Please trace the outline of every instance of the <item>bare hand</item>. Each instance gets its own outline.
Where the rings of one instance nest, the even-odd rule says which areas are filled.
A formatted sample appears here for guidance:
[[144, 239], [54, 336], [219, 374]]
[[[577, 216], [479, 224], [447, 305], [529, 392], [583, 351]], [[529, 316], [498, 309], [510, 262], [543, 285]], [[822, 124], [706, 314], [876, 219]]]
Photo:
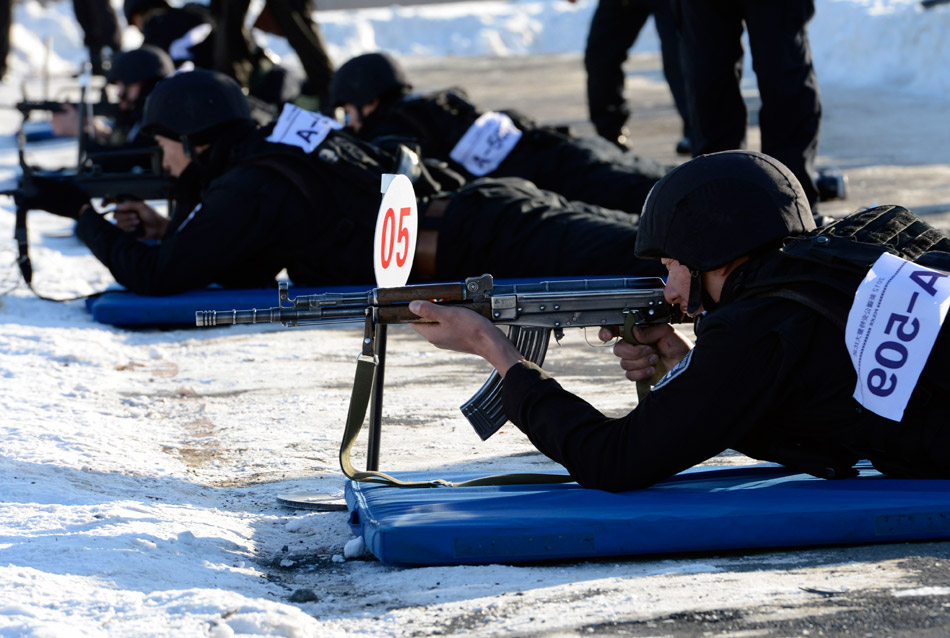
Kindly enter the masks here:
[[[620, 359], [620, 366], [625, 372], [626, 378], [632, 381], [640, 381], [652, 379], [660, 365], [665, 370], [671, 370], [693, 347], [691, 342], [679, 333], [669, 324], [658, 324], [650, 326], [634, 328], [634, 337], [640, 343], [636, 345], [619, 340], [613, 347], [614, 354]], [[619, 336], [619, 328], [601, 328], [599, 336], [605, 342]]]
[[436, 347], [477, 355], [486, 359], [503, 376], [511, 366], [524, 359], [521, 354], [500, 330], [486, 318], [468, 309], [444, 306], [425, 301], [414, 301], [409, 304], [409, 310], [429, 322], [412, 324], [413, 329]]
[[62, 111], [53, 113], [50, 122], [54, 135], [62, 137], [77, 137], [79, 130], [79, 122], [78, 111], [70, 104], [63, 104]]
[[167, 219], [142, 201], [129, 200], [120, 202], [116, 205], [114, 216], [117, 226], [125, 232], [141, 232], [140, 238], [146, 240], [161, 239], [164, 235], [169, 223]]
[[[53, 113], [50, 122], [54, 135], [62, 137], [77, 137], [79, 132], [79, 111], [69, 103], [63, 103], [61, 111]], [[93, 117], [87, 127], [87, 131], [98, 141], [103, 143], [107, 141], [112, 132], [112, 127], [104, 122], [102, 118]]]

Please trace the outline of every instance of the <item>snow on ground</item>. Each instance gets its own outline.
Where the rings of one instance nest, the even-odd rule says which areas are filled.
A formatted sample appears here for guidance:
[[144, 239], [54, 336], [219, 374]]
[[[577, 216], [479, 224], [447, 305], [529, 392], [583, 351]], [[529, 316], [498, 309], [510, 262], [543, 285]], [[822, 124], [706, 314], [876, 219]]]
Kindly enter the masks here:
[[[811, 601], [809, 591], [871, 590], [902, 596], [945, 595], [946, 587], [908, 588], [899, 553], [868, 570], [845, 561], [785, 554], [521, 566], [398, 569], [342, 555], [351, 536], [343, 513], [293, 512], [276, 506], [275, 495], [301, 488], [341, 495], [336, 453], [361, 334], [352, 328], [307, 329], [247, 328], [176, 331], [124, 331], [93, 323], [80, 301], [58, 304], [41, 301], [17, 282], [11, 200], [0, 201], [0, 346], [0, 636], [379, 636], [442, 633], [570, 634], [576, 627], [669, 614], [756, 605], [763, 618]], [[438, 57], [573, 54], [581, 49], [593, 2], [547, 1], [461, 3], [318, 13], [335, 61], [380, 47], [428, 64]], [[429, 349], [407, 330], [394, 329], [391, 337], [387, 410], [401, 426], [384, 431], [384, 465], [399, 469], [510, 471], [551, 467], [510, 427], [482, 445], [455, 409], [488, 370], [481, 361]], [[910, 1], [820, 0], [812, 31], [816, 62], [824, 82], [943, 97], [950, 88], [950, 7], [924, 12]], [[18, 100], [23, 80], [40, 92], [43, 65], [56, 77], [73, 71], [85, 52], [68, 3], [27, 0], [16, 5], [10, 72], [0, 91], [0, 104]], [[106, 288], [112, 278], [70, 233], [70, 222], [38, 211], [30, 215], [30, 241], [37, 288], [51, 296], [83, 295]], [[610, 412], [628, 409], [629, 394], [616, 391], [608, 352], [590, 354], [580, 335], [569, 335], [565, 347], [549, 356], [550, 366], [563, 382]], [[10, 111], [0, 114], [0, 181], [9, 183], [17, 170], [13, 132], [19, 117]], [[30, 159], [45, 166], [69, 165], [76, 149], [60, 140], [31, 148]], [[645, 31], [637, 50], [656, 50], [655, 34]], [[293, 66], [293, 56], [280, 41], [266, 41]], [[563, 365], [582, 349], [589, 368]], [[42, 43], [53, 45], [48, 61]]]

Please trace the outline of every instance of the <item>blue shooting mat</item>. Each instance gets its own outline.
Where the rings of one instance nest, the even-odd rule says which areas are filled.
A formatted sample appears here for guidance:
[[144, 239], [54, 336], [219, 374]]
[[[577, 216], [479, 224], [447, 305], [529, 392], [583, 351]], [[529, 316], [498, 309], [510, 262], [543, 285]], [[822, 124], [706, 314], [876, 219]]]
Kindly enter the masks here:
[[[167, 296], [149, 296], [134, 294], [123, 290], [109, 291], [86, 299], [86, 307], [96, 322], [122, 327], [195, 327], [195, 311], [210, 310], [225, 311], [255, 308], [269, 308], [278, 306], [278, 288], [265, 289], [245, 289], [205, 288]], [[328, 292], [361, 292], [373, 289], [372, 285], [359, 286], [292, 287], [290, 291], [292, 296], [316, 294]]]
[[[561, 484], [468, 487], [398, 488], [372, 483], [347, 482], [345, 494], [352, 530], [381, 562], [402, 565], [449, 565], [507, 563], [711, 551], [872, 543], [950, 538], [950, 480], [910, 480], [885, 478], [867, 464], [860, 465], [861, 475], [855, 479], [826, 480], [791, 471], [773, 463], [732, 467], [695, 467], [647, 489], [618, 493], [584, 489], [575, 483]], [[437, 477], [459, 482], [477, 475], [458, 474]], [[434, 478], [409, 472], [399, 478]]]
[[[167, 296], [148, 296], [131, 293], [120, 289], [106, 292], [87, 298], [86, 306], [95, 322], [122, 327], [195, 327], [195, 312], [206, 310], [224, 311], [276, 307], [278, 303], [278, 290], [276, 286], [268, 289], [234, 289], [210, 287]], [[359, 285], [331, 286], [314, 287], [290, 286], [290, 293], [292, 297], [326, 293], [348, 293], [369, 291], [376, 287], [372, 284]], [[551, 277], [495, 279], [495, 285], [527, 284], [555, 281], [615, 279], [620, 276], [601, 276], [573, 277], [557, 276]]]

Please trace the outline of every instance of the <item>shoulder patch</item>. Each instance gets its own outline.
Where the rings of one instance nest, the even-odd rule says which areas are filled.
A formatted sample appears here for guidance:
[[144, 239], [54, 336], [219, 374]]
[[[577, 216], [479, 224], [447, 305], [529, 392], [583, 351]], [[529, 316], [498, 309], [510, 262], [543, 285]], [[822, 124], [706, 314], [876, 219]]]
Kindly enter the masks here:
[[689, 367], [694, 349], [692, 349], [651, 389], [654, 391], [659, 390], [685, 371]]

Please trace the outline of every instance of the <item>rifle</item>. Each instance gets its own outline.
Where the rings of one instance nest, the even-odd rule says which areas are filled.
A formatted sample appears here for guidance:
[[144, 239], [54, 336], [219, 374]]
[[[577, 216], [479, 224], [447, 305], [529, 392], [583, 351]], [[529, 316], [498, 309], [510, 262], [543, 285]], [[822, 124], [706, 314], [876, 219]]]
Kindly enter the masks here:
[[[497, 324], [509, 326], [509, 337], [526, 359], [542, 365], [552, 331], [558, 341], [567, 327], [623, 326], [624, 339], [635, 343], [632, 333], [633, 326], [682, 322], [686, 316], [664, 300], [664, 282], [658, 278], [595, 279], [506, 285], [494, 285], [492, 276], [487, 274], [457, 283], [415, 285], [396, 288], [379, 288], [361, 293], [326, 293], [290, 298], [287, 283], [280, 283], [279, 306], [266, 309], [196, 312], [196, 326], [203, 327], [239, 324], [278, 323], [288, 326], [355, 321], [364, 321], [364, 336], [341, 458], [348, 477], [349, 447], [362, 425], [366, 406], [358, 403], [371, 400], [371, 424], [367, 469], [377, 471], [387, 325], [425, 321], [407, 309], [411, 300], [429, 300], [473, 310]], [[482, 439], [486, 440], [506, 422], [501, 401], [502, 377], [494, 370], [481, 388], [460, 409]], [[650, 382], [638, 382], [638, 394], [649, 392]]]
[[[74, 172], [34, 170], [32, 175], [76, 184], [91, 198], [97, 198], [109, 201], [119, 201], [131, 199], [151, 200], [168, 199], [172, 198], [173, 179], [166, 175], [153, 173], [148, 171], [120, 173], [90, 171]], [[1, 194], [15, 194], [8, 191]]]
[[[88, 162], [77, 171], [63, 171], [37, 170], [25, 161], [25, 134], [21, 128], [17, 136], [19, 161], [21, 176], [16, 189], [0, 192], [0, 194], [16, 198], [20, 193], [28, 197], [36, 193], [35, 176], [75, 183], [91, 198], [99, 198], [109, 201], [121, 201], [125, 199], [168, 199], [171, 204], [174, 183], [172, 178], [160, 172], [160, 151], [157, 146], [151, 150], [135, 149], [110, 153], [114, 157], [118, 153], [127, 153], [140, 156], [145, 152], [152, 154], [152, 165], [159, 168], [152, 172], [107, 173], [101, 171], [97, 165]], [[52, 299], [37, 292], [32, 285], [33, 271], [29, 253], [27, 226], [27, 208], [17, 204], [14, 237], [18, 247], [17, 263], [25, 284], [41, 299], [53, 301], [68, 301], [73, 299]]]
[[16, 189], [0, 192], [0, 194], [13, 197], [30, 189], [33, 176], [77, 185], [91, 198], [96, 198], [108, 201], [119, 201], [131, 199], [150, 200], [168, 199], [172, 198], [174, 181], [168, 175], [145, 171], [119, 173], [94, 170], [73, 171], [47, 170], [31, 168], [24, 175]]
[[[25, 100], [17, 103], [15, 107], [22, 115], [25, 118], [35, 111], [42, 111], [54, 113], [65, 112], [67, 105], [78, 111], [81, 107], [80, 103], [74, 102], [66, 102], [46, 100]], [[103, 101], [89, 104], [94, 114], [107, 117], [114, 118], [118, 115], [118, 104]]]

